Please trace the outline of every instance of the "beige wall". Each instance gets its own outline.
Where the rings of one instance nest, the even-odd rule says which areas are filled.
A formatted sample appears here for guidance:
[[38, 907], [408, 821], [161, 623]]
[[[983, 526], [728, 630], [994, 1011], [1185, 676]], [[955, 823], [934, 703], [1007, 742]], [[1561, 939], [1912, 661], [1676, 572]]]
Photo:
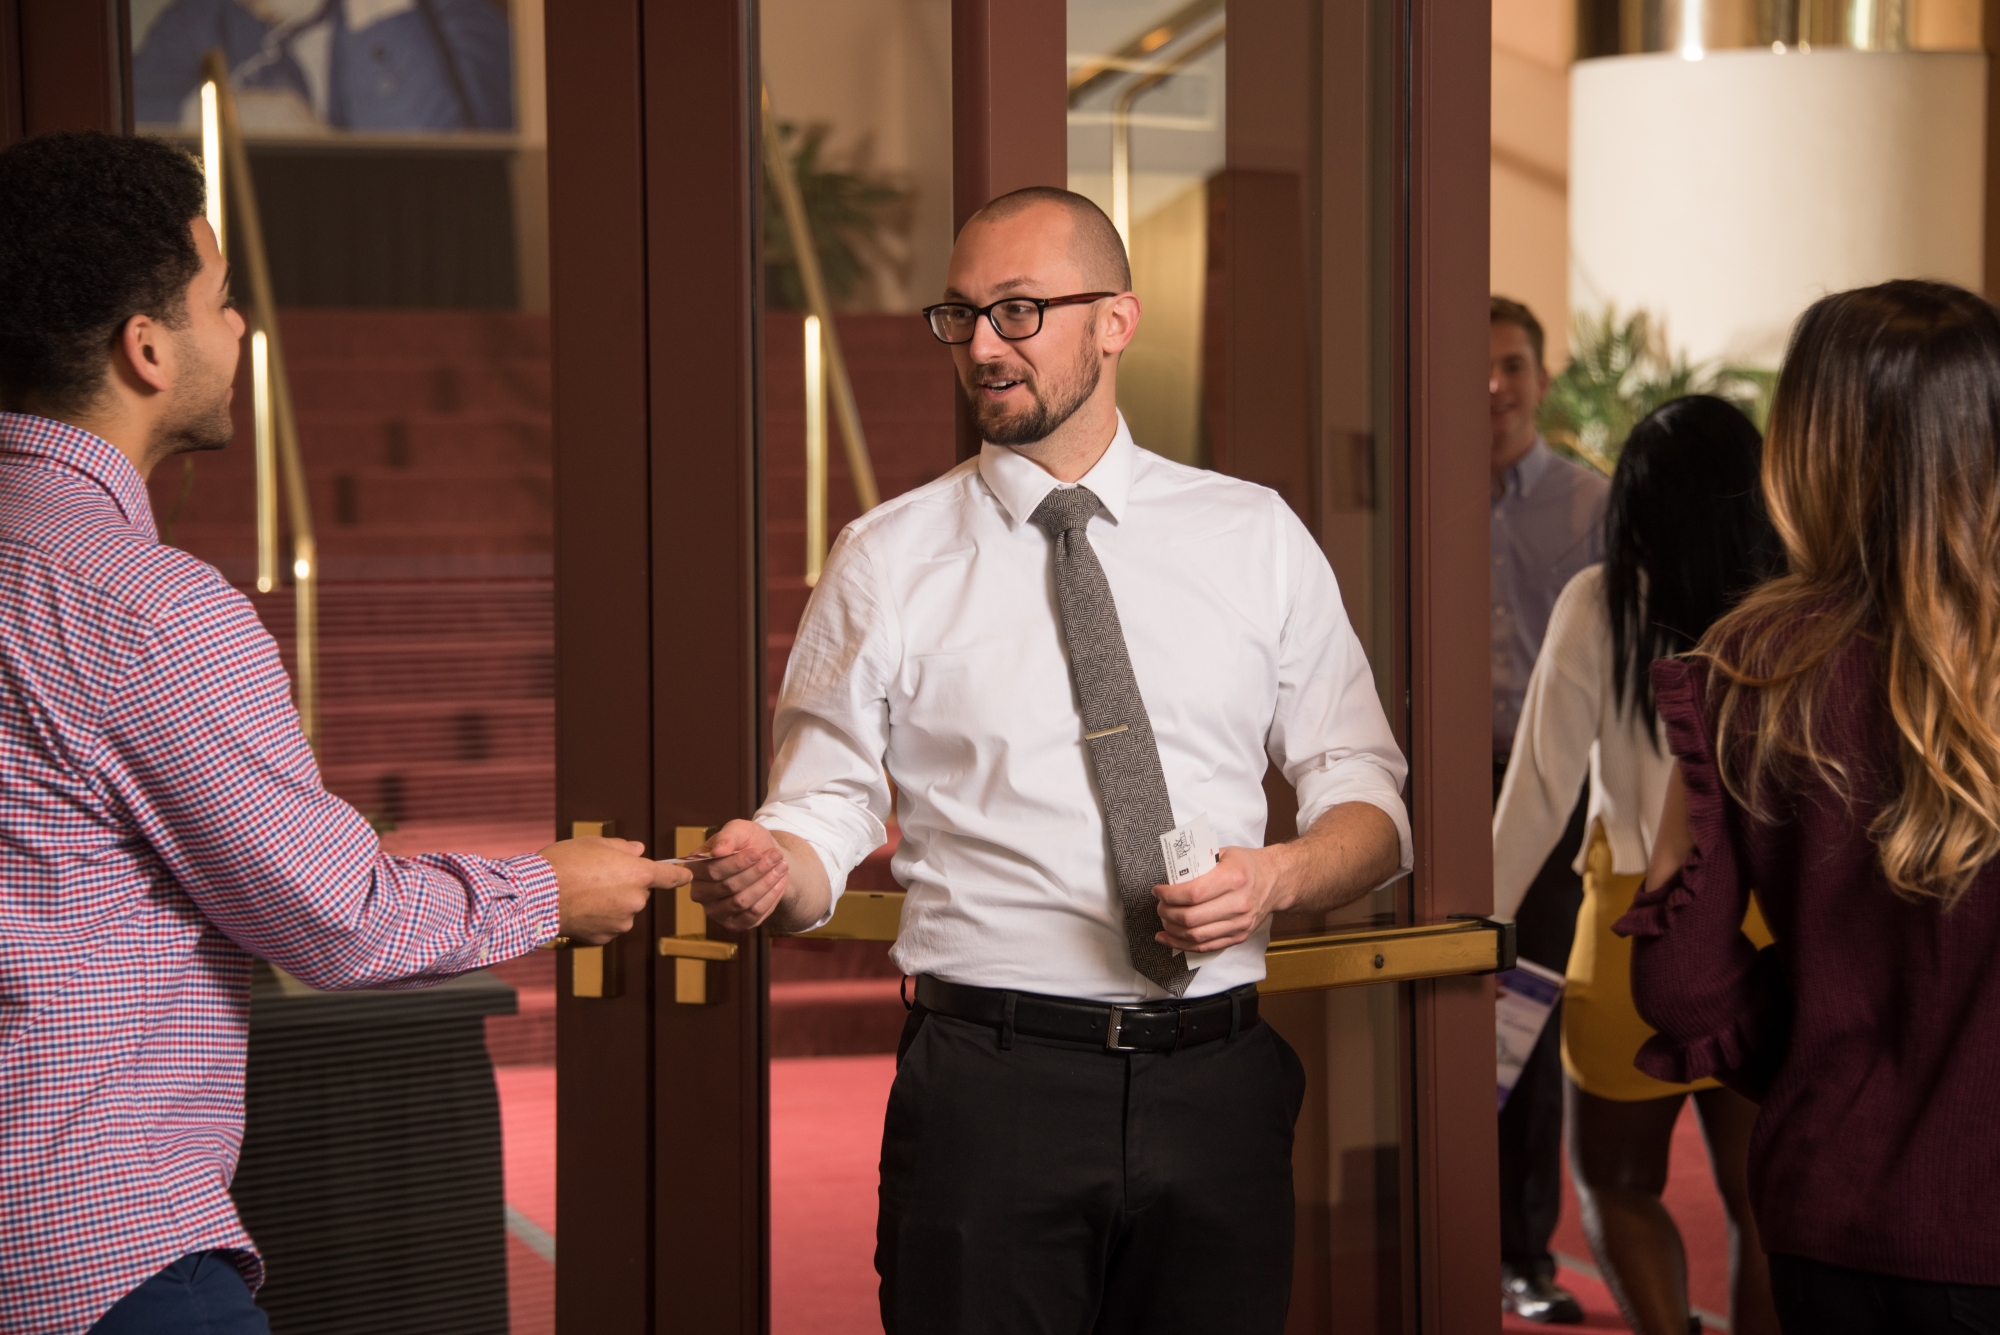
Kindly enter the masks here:
[[1206, 272], [1207, 185], [1199, 182], [1133, 224], [1129, 249], [1134, 291], [1142, 297], [1143, 313], [1138, 333], [1122, 357], [1118, 373], [1118, 401], [1136, 440], [1151, 450], [1186, 464], [1200, 463], [1201, 363]]
[[1494, 0], [1492, 17], [1491, 290], [1525, 302], [1537, 313], [1547, 331], [1549, 368], [1558, 370], [1567, 360], [1568, 308], [1567, 208], [1569, 66], [1573, 51], [1573, 8], [1566, 0]]
[[888, 176], [913, 193], [907, 232], [888, 271], [878, 271], [874, 300], [857, 300], [854, 305], [881, 310], [914, 310], [939, 298], [952, 240], [951, 185], [950, 0], [762, 0], [760, 16], [765, 74], [779, 119], [804, 124], [823, 121], [832, 128], [827, 143], [830, 165], [862, 169]]

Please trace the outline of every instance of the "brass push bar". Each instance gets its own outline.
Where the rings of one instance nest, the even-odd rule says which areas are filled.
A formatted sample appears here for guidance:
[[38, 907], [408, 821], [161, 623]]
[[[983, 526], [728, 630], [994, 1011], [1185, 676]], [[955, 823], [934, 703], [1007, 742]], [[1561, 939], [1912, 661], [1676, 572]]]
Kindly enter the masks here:
[[[1267, 994], [1354, 986], [1501, 971], [1515, 966], [1514, 925], [1483, 918], [1456, 918], [1443, 923], [1401, 928], [1374, 928], [1275, 941], [1266, 951], [1267, 976], [1258, 989]], [[903, 892], [849, 891], [841, 897], [832, 919], [821, 927], [798, 935], [807, 939], [893, 941], [898, 936]]]

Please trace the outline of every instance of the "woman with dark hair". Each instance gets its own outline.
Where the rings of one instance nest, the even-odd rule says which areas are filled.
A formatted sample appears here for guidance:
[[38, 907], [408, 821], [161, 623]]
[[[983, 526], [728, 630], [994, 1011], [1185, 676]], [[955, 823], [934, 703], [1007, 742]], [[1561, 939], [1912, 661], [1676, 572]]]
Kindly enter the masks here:
[[[1656, 695], [1676, 762], [1644, 892], [1618, 928], [1636, 937], [1632, 978], [1639, 1010], [1658, 1031], [1639, 1057], [1643, 1069], [1666, 1081], [1717, 1078], [1761, 1104], [1751, 1143], [1751, 1189], [1784, 1330], [1817, 1334], [2000, 1331], [2000, 864], [2000, 360], [2000, 311], [1978, 296], [1945, 284], [1901, 281], [1825, 297], [1800, 317], [1777, 388], [1762, 484], [1791, 572], [1762, 586], [1709, 630], [1695, 654], [1653, 668]], [[1761, 951], [1738, 931], [1753, 886], [1778, 940]]]
[[[1569, 959], [1561, 1023], [1570, 1162], [1594, 1256], [1629, 1326], [1641, 1335], [1684, 1335], [1693, 1328], [1679, 1231], [1662, 1203], [1672, 1134], [1685, 1100], [1692, 1094], [1709, 1145], [1713, 1171], [1731, 1220], [1731, 1330], [1757, 1335], [1777, 1329], [1747, 1190], [1747, 1149], [1756, 1106], [1710, 1079], [1663, 1081], [1637, 1071], [1633, 1059], [1651, 1034], [1632, 1004], [1628, 944], [1609, 930], [1641, 886], [1672, 762], [1659, 734], [1648, 668], [1653, 659], [1686, 651], [1744, 594], [1778, 570], [1781, 547], [1759, 500], [1760, 436], [1744, 413], [1717, 397], [1691, 396], [1665, 404], [1637, 425], [1624, 445], [1612, 484], [1606, 520], [1606, 561], [1581, 571], [1562, 592], [1530, 681], [1514, 750], [1494, 818], [1496, 914], [1510, 917], [1565, 826], [1586, 771], [1590, 780], [1583, 902]], [[1752, 908], [1747, 930], [1763, 932]]]

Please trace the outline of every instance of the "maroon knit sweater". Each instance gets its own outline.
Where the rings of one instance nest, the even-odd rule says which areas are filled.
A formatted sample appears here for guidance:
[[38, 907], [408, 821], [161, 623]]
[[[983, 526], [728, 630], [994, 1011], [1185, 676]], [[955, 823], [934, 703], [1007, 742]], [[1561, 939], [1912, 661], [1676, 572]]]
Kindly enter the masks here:
[[[1869, 643], [1857, 642], [1835, 666], [1817, 739], [1852, 774], [1852, 806], [1816, 780], [1801, 782], [1768, 823], [1754, 819], [1723, 789], [1714, 761], [1715, 718], [1704, 665], [1665, 659], [1651, 669], [1661, 715], [1686, 785], [1694, 849], [1681, 873], [1658, 891], [1642, 893], [1615, 929], [1636, 938], [1631, 979], [1639, 1012], [1658, 1032], [1636, 1061], [1648, 1074], [1679, 1083], [1713, 1075], [1762, 1105], [1749, 1152], [1752, 1198], [1765, 1250], [1926, 1281], [2000, 1286], [2000, 863], [1986, 867], [1954, 911], [1896, 896], [1882, 873], [1867, 828], [1899, 780], [1893, 727]], [[1739, 930], [1753, 886], [1777, 943], [1760, 953]]]

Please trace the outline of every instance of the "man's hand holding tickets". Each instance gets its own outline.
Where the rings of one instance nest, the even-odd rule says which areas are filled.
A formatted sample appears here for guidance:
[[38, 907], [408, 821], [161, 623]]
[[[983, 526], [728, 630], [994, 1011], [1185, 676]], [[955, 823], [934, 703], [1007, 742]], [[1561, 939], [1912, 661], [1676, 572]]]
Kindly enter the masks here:
[[713, 921], [732, 931], [750, 931], [770, 920], [779, 931], [798, 931], [812, 927], [825, 915], [831, 894], [825, 868], [810, 846], [788, 834], [775, 834], [748, 820], [731, 820], [699, 850], [710, 859], [689, 866], [694, 878], [692, 894]]

